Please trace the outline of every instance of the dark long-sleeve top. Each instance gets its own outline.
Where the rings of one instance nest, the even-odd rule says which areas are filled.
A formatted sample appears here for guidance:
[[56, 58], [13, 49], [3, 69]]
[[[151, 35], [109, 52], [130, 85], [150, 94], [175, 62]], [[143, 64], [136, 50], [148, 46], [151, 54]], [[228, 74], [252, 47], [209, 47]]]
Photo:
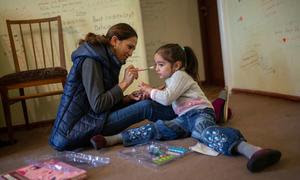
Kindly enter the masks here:
[[123, 92], [119, 86], [117, 85], [112, 88], [112, 89], [105, 91], [103, 81], [103, 77], [102, 68], [101, 64], [89, 58], [86, 58], [82, 66], [82, 81], [89, 101], [90, 105], [94, 112], [98, 113], [107, 111], [111, 109], [115, 105], [121, 101], [123, 97]]

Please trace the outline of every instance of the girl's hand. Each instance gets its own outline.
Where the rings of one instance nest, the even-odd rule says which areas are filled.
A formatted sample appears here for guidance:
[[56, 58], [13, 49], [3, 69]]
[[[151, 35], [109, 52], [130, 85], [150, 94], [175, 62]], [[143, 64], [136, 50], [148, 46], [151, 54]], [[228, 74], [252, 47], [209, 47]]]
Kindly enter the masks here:
[[124, 74], [124, 78], [123, 79], [119, 84], [120, 88], [124, 91], [132, 84], [135, 79], [138, 79], [138, 69], [136, 69], [133, 65], [129, 65], [125, 70]]
[[131, 99], [138, 101], [140, 100], [144, 100], [149, 98], [149, 94], [146, 93], [140, 90], [138, 90], [133, 92], [129, 95], [133, 97]]
[[144, 93], [148, 96], [150, 95], [152, 89], [153, 89], [150, 85], [143, 82], [139, 85], [140, 91], [142, 91]]
[[139, 91], [140, 100], [142, 100], [149, 99], [150, 95], [150, 94], [147, 93], [140, 90]]
[[146, 96], [148, 95], [139, 90], [138, 90], [136, 91], [135, 91], [128, 95], [124, 97], [123, 102], [128, 103], [135, 101], [138, 101], [143, 100], [148, 98], [150, 96]]
[[142, 99], [142, 94], [144, 94], [140, 91], [138, 90], [136, 91], [135, 91], [128, 95], [131, 100], [138, 101]]

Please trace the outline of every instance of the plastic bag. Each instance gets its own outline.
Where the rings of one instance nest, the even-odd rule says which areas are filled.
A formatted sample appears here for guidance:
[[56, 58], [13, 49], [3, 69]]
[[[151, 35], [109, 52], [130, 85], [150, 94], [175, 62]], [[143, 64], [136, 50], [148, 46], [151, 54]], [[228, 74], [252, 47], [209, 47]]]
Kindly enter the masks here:
[[143, 144], [121, 150], [119, 153], [121, 157], [132, 160], [143, 165], [154, 167], [160, 167], [163, 165], [167, 164], [176, 160], [181, 157], [185, 156], [190, 151], [186, 148], [179, 146], [169, 145], [165, 143], [150, 141], [152, 142], [146, 143], [148, 144]]
[[79, 153], [71, 151], [64, 151], [62, 152], [57, 152], [53, 154], [49, 155], [45, 155], [33, 158], [27, 158], [25, 161], [26, 163], [31, 164], [37, 163], [43, 161], [50, 159], [55, 159], [69, 164], [77, 167], [85, 169], [92, 168], [108, 164], [110, 163], [110, 158], [108, 157], [103, 157], [87, 154], [83, 153]]

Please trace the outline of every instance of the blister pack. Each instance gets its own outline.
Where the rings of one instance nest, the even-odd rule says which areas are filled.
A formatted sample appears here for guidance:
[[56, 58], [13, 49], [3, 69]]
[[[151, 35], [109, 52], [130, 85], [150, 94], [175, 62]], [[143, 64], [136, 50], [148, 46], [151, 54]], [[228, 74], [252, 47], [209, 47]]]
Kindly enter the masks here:
[[163, 165], [167, 164], [186, 155], [189, 151], [188, 149], [184, 147], [166, 144], [166, 143], [151, 141], [151, 142], [144, 144], [138, 145], [131, 147], [123, 149], [120, 152], [120, 156], [127, 159], [133, 160], [143, 165], [154, 167], [159, 167]]

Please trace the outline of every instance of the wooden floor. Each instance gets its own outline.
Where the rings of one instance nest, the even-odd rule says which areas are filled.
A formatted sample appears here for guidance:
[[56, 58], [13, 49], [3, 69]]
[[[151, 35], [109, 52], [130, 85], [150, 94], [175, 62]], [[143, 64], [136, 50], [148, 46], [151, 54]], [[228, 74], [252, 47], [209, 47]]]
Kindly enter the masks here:
[[[291, 179], [299, 179], [300, 165], [300, 143], [299, 139], [300, 135], [300, 103], [291, 101], [261, 96], [241, 93], [230, 95], [229, 105], [233, 112], [232, 119], [224, 126], [229, 126], [240, 130], [249, 143], [263, 147], [278, 149], [282, 152], [282, 158], [280, 162], [260, 173], [251, 173], [246, 169], [247, 160], [242, 156], [231, 157], [220, 155], [216, 157], [207, 156], [195, 153], [191, 153], [183, 158], [160, 169], [150, 169], [142, 166], [136, 162], [127, 160], [119, 156], [119, 151], [125, 148], [121, 145], [102, 149], [98, 151], [92, 149], [87, 149], [81, 152], [87, 154], [110, 158], [110, 164], [95, 168], [88, 169], [88, 179], [102, 179], [109, 180], [128, 179], [132, 180], [137, 179], [151, 179], [162, 180], [185, 179], [228, 180], [236, 179], [251, 180], [263, 180], [270, 179], [274, 180]], [[33, 160], [35, 160], [42, 156], [51, 155], [56, 152], [48, 145], [48, 138], [51, 130], [51, 126], [48, 127], [38, 128], [27, 131], [16, 131], [17, 144], [0, 148], [0, 173], [8, 171], [22, 166]], [[186, 138], [168, 142], [177, 145], [188, 147], [195, 144], [195, 140], [191, 138]], [[209, 99], [213, 99], [217, 97], [221, 88], [215, 87], [203, 87]], [[4, 138], [6, 134], [1, 134], [0, 139]]]
[[217, 98], [219, 94], [219, 93], [223, 88], [224, 87], [216, 86], [202, 85], [201, 88], [209, 100], [212, 100]]

